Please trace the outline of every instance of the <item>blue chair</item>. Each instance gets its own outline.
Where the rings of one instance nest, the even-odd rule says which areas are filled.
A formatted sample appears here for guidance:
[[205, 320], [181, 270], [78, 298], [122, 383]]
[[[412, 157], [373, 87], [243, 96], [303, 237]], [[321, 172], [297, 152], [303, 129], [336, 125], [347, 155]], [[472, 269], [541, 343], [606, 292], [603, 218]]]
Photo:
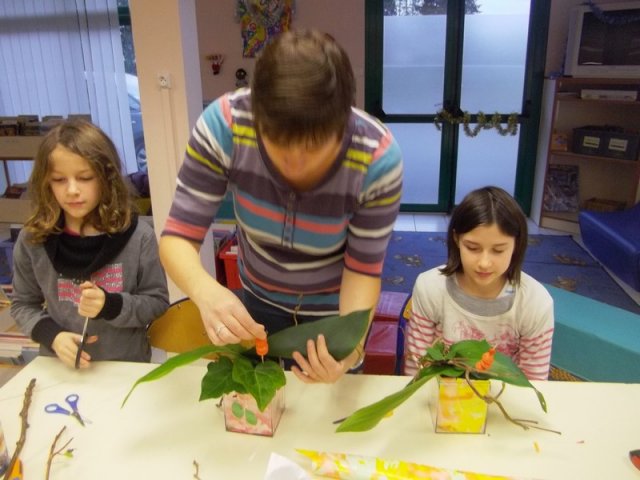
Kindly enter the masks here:
[[640, 291], [640, 202], [633, 207], [624, 211], [604, 212], [584, 210], [579, 213], [579, 223], [582, 239], [586, 247], [599, 262], [635, 290]]

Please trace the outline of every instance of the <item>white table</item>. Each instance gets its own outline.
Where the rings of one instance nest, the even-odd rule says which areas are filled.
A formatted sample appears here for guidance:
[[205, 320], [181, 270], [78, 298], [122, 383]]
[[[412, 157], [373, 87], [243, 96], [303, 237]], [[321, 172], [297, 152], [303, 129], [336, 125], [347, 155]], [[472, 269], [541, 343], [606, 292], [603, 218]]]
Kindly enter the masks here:
[[[123, 409], [119, 405], [134, 381], [156, 365], [118, 362], [96, 362], [89, 371], [72, 371], [56, 359], [38, 357], [0, 389], [0, 420], [11, 452], [18, 437], [24, 392], [31, 378], [37, 379], [29, 415], [26, 445], [22, 454], [26, 479], [44, 478], [44, 466], [52, 440], [64, 424], [67, 428], [63, 440], [73, 437], [74, 459], [56, 458], [51, 479], [192, 479], [194, 473], [193, 460], [199, 462], [201, 479], [262, 479], [271, 451], [305, 464], [294, 448], [333, 452], [341, 452], [401, 460], [447, 468], [542, 479], [640, 479], [640, 474], [627, 458], [629, 450], [640, 448], [640, 384], [536, 382], [548, 402], [549, 413], [543, 414], [531, 389], [508, 386], [501, 400], [512, 416], [538, 420], [543, 426], [562, 431], [562, 436], [535, 430], [526, 431], [506, 421], [495, 406], [490, 406], [487, 431], [484, 435], [434, 433], [428, 407], [429, 389], [424, 388], [370, 432], [336, 434], [332, 421], [401, 388], [407, 377], [349, 375], [334, 385], [305, 385], [287, 373], [286, 410], [274, 438], [226, 432], [222, 414], [214, 400], [198, 402], [203, 366], [184, 366], [163, 379], [138, 386]], [[80, 394], [79, 411], [93, 422], [84, 429], [71, 417], [44, 413], [45, 403], [62, 402], [69, 393]]]

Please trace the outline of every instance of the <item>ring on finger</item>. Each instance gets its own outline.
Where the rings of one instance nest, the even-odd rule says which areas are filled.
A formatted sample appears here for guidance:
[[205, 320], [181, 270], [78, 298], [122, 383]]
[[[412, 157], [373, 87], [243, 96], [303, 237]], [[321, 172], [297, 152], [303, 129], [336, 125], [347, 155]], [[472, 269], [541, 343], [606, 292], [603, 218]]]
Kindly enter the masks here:
[[216, 335], [218, 335], [219, 336], [222, 330], [228, 327], [224, 326], [226, 325], [219, 325], [215, 330]]

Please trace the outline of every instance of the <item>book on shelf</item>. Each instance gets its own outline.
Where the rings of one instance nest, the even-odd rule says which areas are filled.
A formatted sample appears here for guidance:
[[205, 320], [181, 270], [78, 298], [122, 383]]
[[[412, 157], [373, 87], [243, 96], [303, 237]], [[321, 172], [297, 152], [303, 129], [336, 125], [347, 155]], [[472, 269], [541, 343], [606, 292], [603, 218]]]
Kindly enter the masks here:
[[27, 336], [19, 332], [0, 332], [0, 364], [21, 365], [26, 363], [37, 356], [39, 351], [39, 345]]
[[543, 198], [543, 207], [545, 211], [554, 212], [577, 212], [579, 209], [579, 192], [578, 188], [579, 168], [577, 165], [549, 165], [547, 172]]

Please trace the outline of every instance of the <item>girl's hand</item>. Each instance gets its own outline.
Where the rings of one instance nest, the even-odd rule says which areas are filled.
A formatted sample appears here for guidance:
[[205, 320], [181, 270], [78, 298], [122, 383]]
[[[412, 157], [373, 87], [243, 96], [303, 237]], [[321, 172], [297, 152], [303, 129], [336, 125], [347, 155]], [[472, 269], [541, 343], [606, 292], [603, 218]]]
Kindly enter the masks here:
[[78, 310], [79, 315], [83, 317], [95, 318], [100, 312], [104, 306], [106, 299], [105, 292], [90, 281], [85, 281], [79, 286], [82, 290]]
[[[60, 332], [55, 338], [52, 344], [52, 348], [60, 360], [66, 365], [71, 368], [75, 368], [75, 361], [77, 352], [82, 339], [82, 335], [70, 332]], [[88, 368], [90, 365], [91, 356], [86, 351], [82, 351], [80, 359], [80, 368]], [[91, 336], [87, 338], [86, 344], [94, 343], [98, 340], [98, 336]]]
[[324, 335], [319, 334], [316, 343], [312, 340], [307, 340], [307, 359], [299, 352], [293, 352], [293, 358], [297, 363], [299, 367], [293, 365], [291, 370], [299, 379], [305, 383], [334, 383], [344, 375], [347, 369], [344, 361], [336, 361], [329, 353]]

